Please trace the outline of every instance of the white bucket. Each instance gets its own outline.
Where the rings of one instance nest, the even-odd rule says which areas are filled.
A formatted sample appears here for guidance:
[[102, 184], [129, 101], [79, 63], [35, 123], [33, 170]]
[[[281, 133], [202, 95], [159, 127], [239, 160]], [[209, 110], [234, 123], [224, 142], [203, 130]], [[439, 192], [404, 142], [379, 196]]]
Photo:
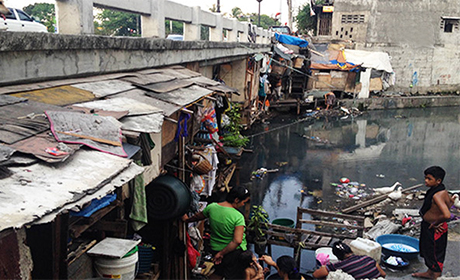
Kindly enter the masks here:
[[129, 256], [119, 259], [100, 257], [96, 258], [94, 262], [96, 271], [99, 277], [103, 279], [115, 279], [130, 280], [134, 280], [136, 275], [136, 264], [138, 261], [138, 252], [136, 252]]
[[319, 247], [315, 252], [315, 259], [318, 254], [323, 253], [327, 255], [329, 255], [329, 259], [330, 263], [336, 263], [338, 262], [338, 258], [333, 254], [332, 249], [331, 247]]
[[382, 249], [380, 244], [374, 241], [358, 237], [358, 238], [354, 240], [350, 243], [350, 247], [354, 254], [357, 255], [364, 255], [368, 256], [372, 258], [379, 263], [381, 258], [381, 253]]

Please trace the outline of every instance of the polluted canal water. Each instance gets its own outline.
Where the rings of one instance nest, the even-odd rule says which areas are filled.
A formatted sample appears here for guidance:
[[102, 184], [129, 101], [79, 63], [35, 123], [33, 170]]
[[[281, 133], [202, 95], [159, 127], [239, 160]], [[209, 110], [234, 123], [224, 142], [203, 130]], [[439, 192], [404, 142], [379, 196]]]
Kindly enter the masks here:
[[[334, 184], [340, 184], [341, 177], [368, 188], [388, 187], [399, 181], [404, 188], [420, 184], [424, 184], [417, 189], [425, 191], [423, 171], [429, 166], [438, 165], [444, 168], [447, 174], [444, 183], [448, 190], [458, 190], [460, 150], [460, 113], [456, 107], [369, 111], [359, 117], [311, 119], [300, 121], [294, 115], [284, 115], [275, 117], [268, 122], [256, 125], [245, 133], [252, 141], [245, 147], [254, 151], [244, 154], [240, 162], [242, 168], [240, 174], [241, 183], [252, 190], [251, 204], [263, 206], [268, 213], [271, 221], [278, 218], [288, 218], [296, 221], [297, 207], [309, 208], [340, 212], [341, 203], [345, 201], [349, 204], [353, 199], [357, 203], [366, 196], [366, 192], [357, 192], [351, 196], [347, 193], [341, 197]], [[314, 251], [303, 250], [302, 254], [301, 271], [308, 271], [315, 267]], [[274, 259], [282, 255], [293, 255], [293, 248], [273, 246], [272, 254]], [[261, 168], [274, 171], [263, 174], [252, 173]], [[303, 225], [304, 229], [315, 230], [315, 225]]]

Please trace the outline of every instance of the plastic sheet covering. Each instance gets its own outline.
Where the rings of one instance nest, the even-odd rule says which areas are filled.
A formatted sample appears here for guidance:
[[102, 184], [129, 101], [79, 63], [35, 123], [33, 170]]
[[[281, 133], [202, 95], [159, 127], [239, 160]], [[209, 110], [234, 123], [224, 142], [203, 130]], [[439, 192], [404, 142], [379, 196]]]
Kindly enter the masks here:
[[275, 33], [275, 36], [277, 40], [281, 43], [289, 44], [294, 45], [301, 47], [307, 47], [309, 43], [305, 40], [300, 38], [288, 35]]
[[344, 50], [346, 61], [356, 64], [361, 64], [362, 67], [366, 68], [370, 68], [378, 70], [382, 70], [387, 72], [392, 73], [393, 71], [391, 64], [389, 54], [382, 52], [374, 52], [358, 50], [352, 50], [346, 49]]

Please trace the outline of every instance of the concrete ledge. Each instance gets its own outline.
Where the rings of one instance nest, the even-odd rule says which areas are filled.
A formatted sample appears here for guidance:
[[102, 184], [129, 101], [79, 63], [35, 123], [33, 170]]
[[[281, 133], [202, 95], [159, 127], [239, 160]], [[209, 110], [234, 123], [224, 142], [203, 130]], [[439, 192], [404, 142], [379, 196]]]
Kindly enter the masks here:
[[163, 39], [149, 38], [117, 37], [49, 34], [22, 32], [0, 32], [0, 81], [0, 85], [7, 85], [61, 78], [75, 77], [87, 75], [103, 74], [186, 63], [192, 62], [213, 61], [239, 59], [243, 56], [249, 56], [257, 53], [269, 51], [270, 45], [246, 43], [199, 41], [175, 41]]
[[348, 99], [341, 100], [342, 104], [347, 107], [356, 107], [362, 110], [371, 110], [392, 109], [413, 108], [436, 107], [456, 106], [460, 106], [460, 96], [419, 96], [415, 97], [386, 97], [376, 98], [358, 99], [354, 100]]

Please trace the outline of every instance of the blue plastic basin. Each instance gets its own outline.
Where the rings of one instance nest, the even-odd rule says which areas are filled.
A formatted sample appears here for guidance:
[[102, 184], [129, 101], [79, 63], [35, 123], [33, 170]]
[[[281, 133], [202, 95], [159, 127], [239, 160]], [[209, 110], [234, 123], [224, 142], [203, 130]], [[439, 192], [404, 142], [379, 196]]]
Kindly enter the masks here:
[[[408, 236], [396, 234], [385, 234], [387, 235], [382, 235], [376, 238], [376, 242], [378, 242], [382, 247], [382, 253], [386, 256], [399, 256], [408, 260], [413, 259], [418, 257], [419, 251], [419, 240], [415, 238]], [[389, 248], [385, 248], [384, 244], [400, 244], [412, 247], [417, 250], [413, 252], [404, 252], [397, 250], [393, 250]]]

